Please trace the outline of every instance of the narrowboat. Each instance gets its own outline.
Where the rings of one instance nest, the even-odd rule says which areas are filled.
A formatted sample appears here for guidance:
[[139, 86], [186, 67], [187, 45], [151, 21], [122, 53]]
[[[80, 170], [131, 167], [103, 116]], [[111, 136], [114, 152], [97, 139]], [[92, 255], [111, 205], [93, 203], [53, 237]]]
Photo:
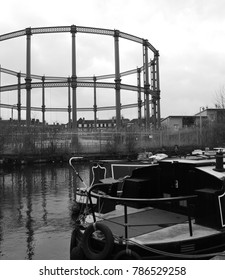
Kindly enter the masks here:
[[72, 211], [72, 215], [74, 222], [74, 229], [71, 235], [70, 248], [70, 259], [177, 259], [211, 259], [225, 250], [225, 172], [222, 153], [218, 153], [214, 158], [204, 158], [193, 156], [182, 158], [168, 158], [143, 166], [137, 166], [133, 168], [131, 174], [119, 178], [107, 176], [106, 167], [101, 164], [92, 166], [92, 171], [98, 175], [94, 178], [92, 177], [90, 186], [77, 190], [77, 199]]

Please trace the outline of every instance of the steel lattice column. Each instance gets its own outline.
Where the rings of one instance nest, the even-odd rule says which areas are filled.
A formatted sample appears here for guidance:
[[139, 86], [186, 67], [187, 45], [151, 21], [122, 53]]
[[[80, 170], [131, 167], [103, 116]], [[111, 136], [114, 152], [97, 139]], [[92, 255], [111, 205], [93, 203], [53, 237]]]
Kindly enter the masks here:
[[157, 89], [156, 88], [156, 72], [155, 68], [156, 64], [155, 65], [155, 60], [154, 58], [151, 62], [150, 66], [151, 68], [151, 85], [153, 92], [152, 98], [151, 99], [152, 109], [152, 113], [151, 117], [154, 128], [156, 128], [156, 95], [155, 97]]
[[77, 85], [76, 66], [76, 40], [75, 42], [76, 36], [76, 31], [77, 33], [76, 26], [74, 25], [71, 26], [72, 40], [72, 76], [71, 80], [72, 94], [72, 128], [75, 130], [77, 130], [77, 98], [76, 93]]
[[17, 74], [18, 82], [18, 101], [17, 105], [18, 115], [18, 123], [22, 122], [21, 121], [21, 73], [19, 73]]
[[94, 83], [94, 103], [93, 107], [94, 113], [94, 126], [96, 130], [97, 127], [97, 102], [96, 98], [97, 100], [96, 95], [96, 78], [94, 75], [93, 79]]
[[155, 53], [156, 70], [156, 79], [157, 95], [156, 105], [157, 107], [157, 119], [158, 127], [162, 126], [161, 125], [161, 114], [160, 109], [161, 111], [160, 106], [160, 87], [159, 70], [159, 52]]
[[45, 124], [45, 76], [43, 76], [42, 79], [42, 123], [44, 127]]
[[[2, 74], [1, 65], [0, 63], [0, 105], [2, 101], [1, 100], [1, 72]], [[1, 115], [1, 106], [0, 109], [0, 120], [2, 116]]]
[[137, 78], [138, 94], [138, 121], [140, 127], [141, 125], [141, 111], [142, 107], [141, 92], [141, 70], [139, 67], [137, 70]]
[[71, 93], [70, 89], [71, 85], [71, 80], [72, 79], [68, 78], [68, 125], [70, 129], [71, 127]]
[[121, 109], [120, 92], [120, 81], [121, 83], [120, 74], [120, 68], [119, 51], [119, 31], [115, 29], [114, 34], [115, 54], [115, 80], [116, 98], [116, 125], [117, 129], [119, 129], [121, 125]]
[[28, 127], [30, 126], [31, 120], [31, 80], [32, 82], [31, 75], [31, 34], [32, 36], [31, 28], [27, 28], [26, 31], [27, 40], [26, 59], [26, 79], [25, 77], [26, 85], [26, 122]]
[[144, 66], [143, 64], [144, 70], [144, 80], [145, 96], [145, 100], [146, 116], [145, 114], [146, 120], [146, 125], [147, 131], [150, 127], [150, 117], [149, 100], [149, 93], [150, 95], [149, 86], [150, 88], [149, 81], [149, 76], [148, 59], [148, 42], [147, 40], [143, 40], [143, 60]]

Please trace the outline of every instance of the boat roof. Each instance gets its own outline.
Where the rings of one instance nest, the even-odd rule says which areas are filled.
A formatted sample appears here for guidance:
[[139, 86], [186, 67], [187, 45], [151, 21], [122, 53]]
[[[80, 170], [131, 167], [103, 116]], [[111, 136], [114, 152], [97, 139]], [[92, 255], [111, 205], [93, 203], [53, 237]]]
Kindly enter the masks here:
[[191, 157], [179, 158], [167, 158], [162, 160], [161, 162], [167, 162], [174, 163], [176, 162], [190, 164], [197, 166], [214, 165], [215, 165], [216, 161], [216, 159], [214, 158], [209, 158], [194, 156], [189, 156]]
[[216, 171], [214, 166], [204, 166], [200, 167], [196, 167], [196, 169], [200, 170], [209, 174], [219, 179], [224, 180], [225, 178], [225, 170], [223, 171]]
[[219, 179], [224, 180], [225, 176], [225, 167], [224, 163], [223, 166], [224, 170], [219, 170], [221, 171], [216, 170], [215, 166], [216, 164], [216, 159], [214, 158], [208, 158], [210, 159], [204, 158], [195, 157], [191, 157], [189, 158], [176, 158], [164, 159], [164, 160], [160, 162], [160, 164], [167, 163], [178, 163], [183, 164], [192, 165], [198, 170], [200, 170], [213, 176]]

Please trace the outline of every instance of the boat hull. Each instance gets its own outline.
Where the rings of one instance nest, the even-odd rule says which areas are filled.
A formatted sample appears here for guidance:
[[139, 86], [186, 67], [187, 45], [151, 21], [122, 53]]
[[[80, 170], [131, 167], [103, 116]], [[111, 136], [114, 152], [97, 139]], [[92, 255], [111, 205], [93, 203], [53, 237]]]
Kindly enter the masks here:
[[[185, 240], [170, 242], [165, 242], [140, 244], [134, 243], [129, 242], [128, 246], [121, 240], [114, 240], [113, 249], [109, 254], [104, 256], [104, 258], [95, 258], [98, 259], [152, 259], [156, 260], [161, 259], [161, 260], [170, 259], [172, 260], [177, 259], [187, 259], [191, 260], [198, 259], [209, 259], [213, 258], [216, 254], [225, 250], [225, 231], [214, 235], [197, 238], [193, 237], [193, 238], [189, 240]], [[71, 241], [72, 246], [70, 252], [71, 254], [70, 259], [78, 259], [76, 254], [75, 257], [72, 252], [75, 251], [77, 252], [77, 248], [79, 248], [79, 259], [92, 259], [83, 250], [83, 244], [88, 242], [92, 248], [91, 249], [98, 255], [105, 246], [105, 241], [93, 237], [88, 241], [84, 239], [84, 230], [76, 227], [75, 234], [72, 234]]]

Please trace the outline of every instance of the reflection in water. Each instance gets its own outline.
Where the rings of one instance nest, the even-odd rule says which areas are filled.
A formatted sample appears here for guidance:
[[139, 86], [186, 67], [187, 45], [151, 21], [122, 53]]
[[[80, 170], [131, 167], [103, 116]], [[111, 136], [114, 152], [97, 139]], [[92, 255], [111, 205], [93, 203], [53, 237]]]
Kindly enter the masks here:
[[42, 218], [45, 226], [46, 225], [47, 225], [47, 197], [46, 199], [47, 191], [47, 183], [44, 170], [45, 169], [41, 169], [41, 192], [42, 204], [43, 214]]
[[[8, 172], [1, 172], [0, 179], [0, 259], [69, 259], [69, 250], [70, 236], [73, 224], [70, 218], [70, 210], [75, 198], [75, 190], [81, 183], [71, 169], [68, 164], [58, 165], [27, 166]], [[87, 183], [89, 179], [89, 168], [88, 164], [79, 164], [76, 168]]]

